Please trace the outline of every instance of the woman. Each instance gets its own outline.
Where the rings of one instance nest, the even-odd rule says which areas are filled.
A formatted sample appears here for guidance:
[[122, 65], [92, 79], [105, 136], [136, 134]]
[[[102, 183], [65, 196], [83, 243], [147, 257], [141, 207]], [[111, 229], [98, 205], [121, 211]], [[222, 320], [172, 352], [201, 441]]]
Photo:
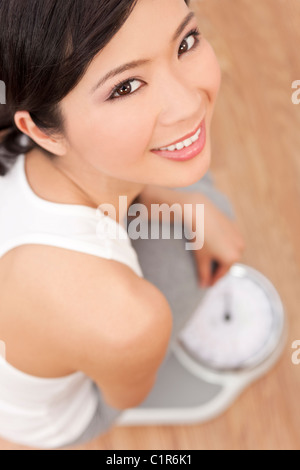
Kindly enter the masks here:
[[[115, 207], [115, 216], [105, 219], [109, 227], [120, 226], [131, 204], [137, 200], [149, 207], [153, 203], [206, 203], [206, 242], [204, 248], [192, 253], [204, 288], [214, 284], [239, 259], [243, 249], [243, 242], [237, 227], [209, 200], [218, 197], [208, 181], [208, 197], [198, 191], [197, 183], [207, 172], [211, 160], [210, 129], [213, 112], [220, 85], [220, 71], [214, 52], [199, 32], [196, 18], [185, 0], [64, 0], [8, 0], [0, 3], [0, 79], [6, 83], [7, 105], [2, 107], [1, 138], [0, 222], [2, 227], [0, 241], [0, 274], [1, 278], [0, 323], [1, 340], [6, 348], [5, 357], [0, 358], [0, 435], [9, 441], [42, 448], [55, 448], [86, 441], [108, 429], [123, 410], [141, 404], [151, 391], [170, 342], [173, 320], [172, 293], [164, 292], [158, 281], [166, 261], [162, 252], [151, 252], [151, 247], [164, 246], [172, 250], [172, 240], [152, 241], [110, 240], [97, 236], [105, 225], [97, 209], [102, 203]], [[181, 291], [170, 271], [164, 278], [171, 279], [172, 290]], [[184, 306], [178, 326], [192, 312]], [[119, 207], [119, 196], [127, 196], [127, 207]], [[218, 261], [218, 270], [211, 274], [211, 261]], [[191, 253], [181, 250], [182, 256], [190, 264]], [[174, 263], [176, 252], [168, 252]], [[193, 271], [189, 285], [197, 279]], [[194, 292], [201, 293], [195, 281]], [[219, 204], [226, 213], [226, 203]], [[195, 228], [195, 217], [189, 222]], [[191, 296], [181, 295], [189, 302]]]

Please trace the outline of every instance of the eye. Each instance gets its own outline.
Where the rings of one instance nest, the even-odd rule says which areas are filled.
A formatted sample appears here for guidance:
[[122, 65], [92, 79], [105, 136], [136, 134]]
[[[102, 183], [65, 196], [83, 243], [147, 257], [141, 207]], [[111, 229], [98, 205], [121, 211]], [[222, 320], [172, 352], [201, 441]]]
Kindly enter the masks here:
[[130, 79], [126, 81], [118, 84], [114, 89], [109, 99], [113, 100], [114, 99], [129, 96], [135, 92], [140, 88], [137, 84], [142, 82], [140, 80], [134, 79]]
[[179, 54], [180, 56], [185, 53], [191, 50], [196, 48], [200, 42], [199, 38], [201, 34], [198, 28], [194, 29], [194, 31], [193, 29], [183, 41], [181, 44], [179, 51], [180, 51]]

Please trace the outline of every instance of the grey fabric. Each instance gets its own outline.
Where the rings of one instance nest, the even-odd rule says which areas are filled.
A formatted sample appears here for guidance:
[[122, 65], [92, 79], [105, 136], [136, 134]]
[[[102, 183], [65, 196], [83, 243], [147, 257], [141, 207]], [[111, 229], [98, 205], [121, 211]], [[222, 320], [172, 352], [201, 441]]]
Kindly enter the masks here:
[[[205, 294], [205, 290], [201, 289], [198, 284], [196, 267], [193, 252], [185, 250], [186, 239], [174, 239], [174, 227], [171, 228], [171, 240], [162, 239], [132, 240], [132, 244], [137, 253], [144, 277], [160, 289], [169, 302], [173, 315], [174, 323], [172, 337], [167, 355], [159, 371], [157, 381], [147, 399], [138, 408], [178, 406], [198, 406], [208, 401], [220, 391], [220, 387], [208, 384], [192, 376], [177, 363], [171, 350], [171, 344], [184, 324], [194, 312]], [[72, 445], [84, 443], [107, 431], [113, 425], [122, 412], [114, 409], [105, 404], [99, 390], [99, 405], [96, 413], [92, 421], [86, 430]], [[209, 172], [205, 177], [195, 184], [185, 188], [173, 188], [183, 191], [203, 193], [230, 218], [234, 218], [234, 211], [227, 198], [214, 188], [214, 182]]]
[[104, 400], [101, 392], [95, 383], [93, 384], [98, 394], [98, 405], [95, 413], [91, 421], [85, 431], [75, 440], [63, 446], [62, 448], [78, 445], [86, 443], [90, 441], [96, 437], [106, 432], [112, 427], [116, 420], [122, 413], [122, 411], [114, 409], [106, 404]]

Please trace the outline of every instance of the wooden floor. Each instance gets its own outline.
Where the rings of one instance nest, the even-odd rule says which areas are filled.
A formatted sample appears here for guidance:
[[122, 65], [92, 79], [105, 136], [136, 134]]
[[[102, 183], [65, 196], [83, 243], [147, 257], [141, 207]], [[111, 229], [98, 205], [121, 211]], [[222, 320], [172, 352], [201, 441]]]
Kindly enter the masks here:
[[250, 0], [194, 0], [192, 6], [198, 14], [201, 30], [213, 45], [220, 60], [223, 72], [223, 84], [214, 120], [213, 171], [218, 187], [230, 197], [235, 207], [239, 222], [247, 242], [247, 249], [243, 262], [257, 268], [272, 280], [283, 299], [290, 324], [289, 340], [284, 355], [275, 369], [248, 389], [224, 415], [206, 424], [175, 427], [150, 427], [114, 428], [107, 435], [80, 449], [132, 450], [247, 449], [300, 449], [300, 367], [292, 364], [292, 342], [300, 339], [300, 108], [292, 103], [292, 82], [300, 78], [299, 46], [300, 42], [300, 0], [262, 0], [254, 2]]

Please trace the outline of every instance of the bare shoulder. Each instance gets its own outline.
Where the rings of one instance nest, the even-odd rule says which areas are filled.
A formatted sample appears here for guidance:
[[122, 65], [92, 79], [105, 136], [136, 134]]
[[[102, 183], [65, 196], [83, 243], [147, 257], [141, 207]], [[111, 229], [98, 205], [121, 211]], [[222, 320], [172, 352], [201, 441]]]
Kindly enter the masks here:
[[[57, 367], [55, 356], [60, 365], [62, 375], [64, 370], [70, 373], [78, 367], [84, 368], [84, 360], [90, 361], [88, 348], [100, 347], [103, 354], [99, 358], [99, 363], [117, 349], [119, 354], [126, 349], [128, 345], [140, 340], [170, 322], [170, 312], [168, 303], [163, 294], [152, 284], [136, 275], [131, 268], [122, 263], [77, 252], [48, 246], [27, 245], [11, 252], [6, 260], [5, 295], [10, 301], [10, 307], [16, 317], [21, 314], [17, 321], [32, 338], [32, 348], [37, 348], [33, 352], [39, 352], [39, 358], [48, 357], [51, 364], [48, 375], [56, 376]], [[39, 370], [38, 364], [30, 369], [30, 373]], [[49, 347], [53, 353], [49, 357]]]

